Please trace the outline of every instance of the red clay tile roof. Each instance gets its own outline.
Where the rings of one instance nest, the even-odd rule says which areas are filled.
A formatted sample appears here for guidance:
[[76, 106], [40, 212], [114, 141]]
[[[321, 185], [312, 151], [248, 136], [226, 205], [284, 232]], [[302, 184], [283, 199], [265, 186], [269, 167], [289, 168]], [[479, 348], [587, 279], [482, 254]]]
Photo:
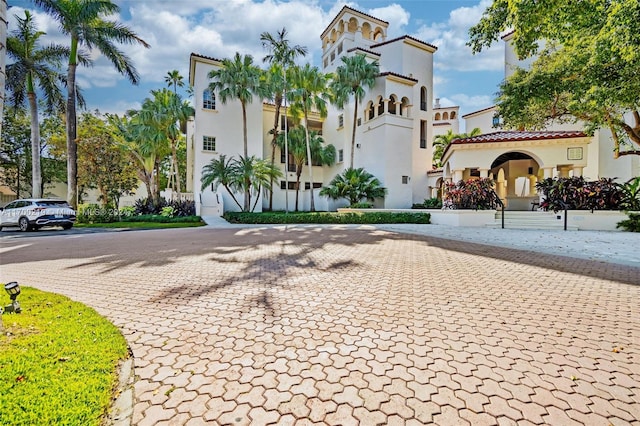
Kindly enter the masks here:
[[443, 153], [443, 158], [452, 145], [467, 144], [474, 144], [493, 143], [519, 141], [528, 141], [571, 138], [586, 137], [587, 135], [580, 131], [499, 131], [497, 132], [489, 133], [473, 137], [454, 139], [445, 149]]
[[219, 62], [223, 62], [223, 60], [221, 59], [216, 58], [195, 53], [192, 52], [190, 56], [193, 57], [197, 57], [201, 58], [215, 61]]
[[347, 50], [348, 53], [360, 50], [361, 51], [372, 54], [377, 56], [381, 56], [381, 53], [373, 51], [360, 47], [355, 47]]
[[493, 108], [495, 108], [495, 105], [492, 105], [492, 106], [478, 110], [468, 113], [462, 116], [462, 118], [466, 118], [472, 115], [486, 111], [490, 110]]
[[472, 137], [454, 139], [451, 144], [491, 143], [494, 142], [519, 141], [555, 139], [573, 138], [586, 136], [586, 134], [580, 131], [500, 131]]

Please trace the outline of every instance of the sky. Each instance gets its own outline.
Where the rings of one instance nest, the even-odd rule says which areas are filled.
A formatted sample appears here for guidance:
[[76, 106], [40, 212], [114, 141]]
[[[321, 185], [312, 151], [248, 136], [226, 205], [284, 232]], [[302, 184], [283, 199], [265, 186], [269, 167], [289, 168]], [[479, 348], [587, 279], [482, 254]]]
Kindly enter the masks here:
[[[504, 75], [504, 46], [499, 43], [474, 56], [467, 44], [469, 27], [477, 23], [485, 9], [491, 4], [491, 0], [381, 0], [341, 1], [313, 0], [309, 1], [245, 0], [114, 0], [120, 7], [120, 14], [113, 17], [130, 28], [152, 46], [148, 50], [138, 45], [121, 45], [121, 49], [131, 58], [141, 77], [140, 85], [135, 86], [122, 76], [98, 52], [92, 52], [94, 67], [78, 69], [78, 83], [82, 89], [90, 110], [98, 109], [102, 112], [118, 113], [139, 108], [151, 90], [166, 87], [164, 79], [168, 71], [177, 69], [188, 82], [189, 57], [192, 52], [221, 59], [234, 56], [235, 52], [253, 55], [255, 62], [261, 63], [266, 53], [259, 39], [261, 33], [266, 31], [274, 34], [285, 26], [291, 43], [307, 46], [309, 54], [300, 62], [320, 66], [321, 52], [320, 34], [340, 10], [345, 5], [389, 22], [388, 39], [406, 34], [437, 46], [438, 50], [434, 56], [434, 98], [440, 98], [442, 106], [459, 105], [461, 115], [491, 106], [498, 86]], [[14, 15], [24, 16], [24, 8], [34, 11], [38, 28], [47, 33], [42, 39], [46, 45], [52, 42], [68, 45], [68, 38], [59, 32], [57, 23], [44, 13], [37, 10], [29, 0], [9, 0], [9, 31], [16, 28]]]

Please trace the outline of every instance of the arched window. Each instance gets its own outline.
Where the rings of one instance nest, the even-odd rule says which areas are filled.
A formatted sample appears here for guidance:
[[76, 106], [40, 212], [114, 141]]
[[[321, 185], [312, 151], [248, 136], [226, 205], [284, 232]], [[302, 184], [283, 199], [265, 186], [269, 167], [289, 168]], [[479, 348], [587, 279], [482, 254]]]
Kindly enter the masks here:
[[388, 112], [391, 114], [396, 114], [396, 101], [397, 103], [396, 97], [395, 95], [391, 95], [389, 101], [388, 108]]
[[379, 116], [383, 114], [384, 114], [384, 101], [382, 97], [379, 97], [377, 112], [378, 117]]
[[384, 33], [382, 29], [378, 27], [377, 27], [374, 32], [373, 39], [375, 41], [382, 41], [384, 37]]
[[374, 109], [373, 102], [371, 101], [369, 101], [366, 108], [368, 120], [370, 120], [374, 118], [375, 111]]
[[452, 112], [451, 113], [450, 118], [453, 119], [457, 118], [456, 117], [456, 112], [454, 111]]
[[355, 17], [354, 19], [353, 17], [349, 20], [347, 28], [348, 32], [353, 33], [354, 33], [357, 31], [358, 27], [358, 22]]
[[441, 115], [439, 112], [435, 114], [434, 120], [438, 121], [441, 120]]
[[363, 39], [367, 39], [365, 40], [371, 39], [371, 27], [369, 23], [366, 22], [362, 24], [362, 35]]
[[427, 111], [427, 90], [425, 86], [421, 87], [420, 104], [420, 109], [423, 111]]
[[408, 117], [409, 116], [408, 111], [409, 104], [409, 100], [407, 97], [403, 97], [401, 101], [400, 110], [400, 115]]
[[216, 108], [216, 101], [215, 94], [210, 91], [208, 89], [203, 92], [203, 108], [206, 109], [215, 110]]
[[442, 118], [444, 120], [448, 120], [449, 118], [449, 116], [448, 112], [444, 112]]

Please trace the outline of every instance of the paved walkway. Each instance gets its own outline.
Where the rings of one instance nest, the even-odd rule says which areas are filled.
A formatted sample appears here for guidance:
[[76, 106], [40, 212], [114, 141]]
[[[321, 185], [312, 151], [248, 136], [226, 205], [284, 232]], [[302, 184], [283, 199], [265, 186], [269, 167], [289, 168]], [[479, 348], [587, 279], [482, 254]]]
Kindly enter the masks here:
[[[640, 268], [622, 264], [573, 256], [525, 251], [513, 246], [502, 247], [367, 227], [308, 226], [244, 227], [226, 225], [219, 227], [0, 240], [0, 280], [18, 280], [23, 284], [64, 294], [92, 306], [120, 327], [134, 352], [136, 377], [133, 421], [134, 425], [263, 424], [461, 424], [640, 425]], [[587, 240], [589, 234], [546, 231], [548, 239], [564, 245], [569, 235], [584, 247], [605, 244], [606, 238]], [[613, 260], [636, 250], [638, 240], [635, 234], [614, 234], [627, 242], [600, 259]], [[403, 227], [403, 231], [430, 233], [440, 228]], [[498, 243], [496, 234], [478, 234], [477, 240]]]

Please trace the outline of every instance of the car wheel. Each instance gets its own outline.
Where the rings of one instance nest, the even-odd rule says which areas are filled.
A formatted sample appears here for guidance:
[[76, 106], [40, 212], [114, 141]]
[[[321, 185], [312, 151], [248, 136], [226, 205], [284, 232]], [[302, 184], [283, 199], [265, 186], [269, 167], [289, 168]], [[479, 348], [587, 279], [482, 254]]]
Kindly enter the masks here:
[[64, 230], [68, 230], [72, 228], [73, 225], [71, 224], [64, 224], [66, 225], [62, 225], [62, 227]]
[[21, 231], [25, 232], [30, 230], [30, 227], [28, 219], [25, 217], [21, 217], [18, 222], [19, 228]]

